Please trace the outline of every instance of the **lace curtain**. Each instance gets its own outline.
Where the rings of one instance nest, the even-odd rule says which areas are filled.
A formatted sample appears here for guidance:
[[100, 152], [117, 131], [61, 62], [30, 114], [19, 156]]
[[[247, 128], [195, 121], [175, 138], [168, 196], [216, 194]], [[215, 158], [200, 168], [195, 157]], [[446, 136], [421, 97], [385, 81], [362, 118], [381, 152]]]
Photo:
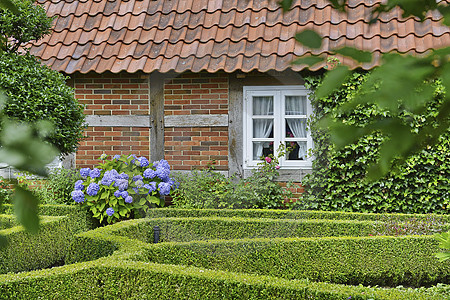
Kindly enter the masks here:
[[[253, 97], [253, 115], [273, 115], [273, 97], [269, 96], [261, 96], [257, 97]], [[272, 132], [273, 124], [273, 119], [253, 119], [253, 138], [268, 138]], [[253, 159], [259, 159], [263, 154], [263, 148], [269, 146], [270, 142], [254, 142], [253, 147]]]
[[[285, 101], [285, 105], [286, 115], [307, 115], [306, 106], [306, 98], [299, 96], [286, 96]], [[287, 123], [291, 130], [294, 137], [299, 138], [307, 138], [306, 125], [306, 119], [294, 118], [286, 118]], [[299, 149], [298, 154], [298, 158], [301, 159], [306, 160], [307, 152], [307, 144], [303, 142], [297, 142]]]

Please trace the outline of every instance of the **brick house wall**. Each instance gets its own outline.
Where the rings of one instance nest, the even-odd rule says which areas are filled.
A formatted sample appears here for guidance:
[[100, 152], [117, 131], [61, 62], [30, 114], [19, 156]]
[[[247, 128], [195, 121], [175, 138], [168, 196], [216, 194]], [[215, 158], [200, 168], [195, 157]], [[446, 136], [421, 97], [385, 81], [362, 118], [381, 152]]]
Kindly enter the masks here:
[[[166, 126], [164, 134], [164, 143], [165, 157], [174, 170], [190, 170], [204, 168], [213, 162], [217, 170], [228, 170], [228, 126], [209, 126], [194, 118], [189, 126], [172, 127]], [[203, 115], [228, 115], [228, 74], [221, 72], [213, 74], [203, 72], [201, 73], [186, 73], [174, 78], [166, 80], [164, 86], [164, 115], [181, 118], [186, 115], [194, 116]]]
[[[149, 116], [149, 92], [148, 75], [140, 73], [131, 74], [127, 73], [122, 73], [118, 74], [108, 73], [99, 74], [93, 73], [87, 74], [77, 74], [72, 77], [72, 84], [75, 90], [75, 96], [81, 104], [85, 105], [84, 113], [89, 116]], [[101, 154], [105, 153], [109, 155], [122, 154], [135, 154], [139, 156], [150, 156], [149, 147], [150, 143], [149, 130], [148, 126], [139, 127], [123, 126], [115, 126], [122, 124], [113, 124], [114, 126], [89, 126], [85, 131], [85, 139], [82, 141], [76, 154], [76, 164], [77, 168], [90, 167], [98, 163], [98, 158]]]

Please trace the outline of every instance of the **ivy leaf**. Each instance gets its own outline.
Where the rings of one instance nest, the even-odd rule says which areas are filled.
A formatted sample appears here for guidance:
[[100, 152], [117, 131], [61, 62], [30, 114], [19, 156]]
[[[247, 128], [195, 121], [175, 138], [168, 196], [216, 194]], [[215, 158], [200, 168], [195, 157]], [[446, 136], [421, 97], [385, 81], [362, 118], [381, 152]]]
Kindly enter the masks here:
[[334, 69], [328, 72], [321, 85], [317, 90], [315, 95], [319, 98], [325, 97], [340, 87], [345, 81], [347, 76], [350, 72], [347, 66], [339, 66]]
[[18, 220], [25, 228], [28, 231], [32, 233], [37, 233], [39, 229], [39, 219], [37, 213], [38, 204], [38, 200], [31, 191], [25, 189], [20, 186], [16, 185], [15, 188], [15, 192], [13, 196], [14, 206], [14, 210]]
[[322, 45], [322, 38], [319, 34], [312, 30], [308, 29], [298, 33], [295, 35], [295, 39], [300, 43], [307, 47], [314, 49], [319, 49]]
[[363, 63], [368, 63], [372, 61], [372, 55], [371, 53], [367, 51], [363, 51], [352, 47], [341, 47], [343, 48], [332, 50], [336, 53], [344, 56], [349, 57], [358, 62]]

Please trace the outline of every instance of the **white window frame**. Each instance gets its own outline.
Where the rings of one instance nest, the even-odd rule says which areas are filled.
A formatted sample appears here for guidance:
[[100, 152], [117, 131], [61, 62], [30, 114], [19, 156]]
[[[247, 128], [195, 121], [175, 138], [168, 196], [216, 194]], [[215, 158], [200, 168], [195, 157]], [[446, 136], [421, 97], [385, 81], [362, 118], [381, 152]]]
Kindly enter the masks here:
[[[285, 143], [286, 139], [283, 133], [285, 133], [285, 105], [284, 96], [306, 96], [307, 102], [307, 113], [306, 118], [309, 118], [313, 113], [309, 98], [310, 91], [303, 86], [243, 86], [244, 101], [243, 110], [243, 152], [244, 168], [250, 169], [256, 167], [261, 160], [253, 160], [252, 143], [255, 139], [253, 137], [253, 111], [252, 104], [253, 106], [252, 96], [274, 96], [274, 111], [273, 116], [274, 120], [273, 139], [275, 152], [281, 142]], [[306, 160], [287, 160], [283, 157], [280, 158], [280, 169], [311, 169], [313, 157], [308, 156]], [[313, 149], [313, 141], [309, 130], [307, 130], [307, 137], [304, 139], [307, 143], [307, 149]], [[268, 116], [264, 116], [266, 119]]]

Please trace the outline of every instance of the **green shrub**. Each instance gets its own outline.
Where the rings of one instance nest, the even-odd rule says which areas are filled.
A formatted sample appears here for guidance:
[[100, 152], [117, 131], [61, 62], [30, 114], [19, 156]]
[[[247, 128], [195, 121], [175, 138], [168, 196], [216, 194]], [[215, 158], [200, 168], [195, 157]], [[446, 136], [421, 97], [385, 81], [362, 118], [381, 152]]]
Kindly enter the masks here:
[[6, 237], [8, 245], [0, 250], [0, 273], [17, 272], [45, 268], [63, 264], [67, 250], [75, 233], [86, 229], [77, 227], [81, 225], [70, 220], [70, 217], [41, 217], [42, 221], [40, 225], [40, 231], [36, 236], [25, 232], [21, 226], [14, 227], [0, 231], [0, 233]]
[[10, 199], [12, 194], [12, 189], [11, 191], [10, 183], [6, 181], [0, 176], [0, 207], [5, 203], [10, 203]]
[[446, 298], [445, 287], [437, 287], [430, 291], [422, 289], [418, 290], [402, 288], [394, 289], [385, 289], [373, 287], [355, 286], [348, 286], [325, 283], [318, 283], [305, 280], [289, 280], [265, 276], [225, 272], [193, 267], [168, 265], [148, 264], [132, 261], [120, 261], [112, 257], [107, 259], [55, 268], [48, 270], [19, 274], [0, 275], [0, 299], [38, 299], [44, 296], [51, 296], [60, 299], [236, 299], [303, 299], [332, 300], [353, 299], [360, 300], [364, 299], [405, 300], [441, 300]]
[[[371, 163], [377, 160], [379, 153], [379, 146], [385, 137], [376, 133], [364, 136], [354, 143], [338, 151], [329, 143], [327, 132], [317, 127], [317, 122], [324, 114], [329, 113], [338, 118], [345, 119], [348, 124], [359, 126], [365, 124], [374, 116], [381, 116], [385, 113], [374, 106], [358, 106], [351, 115], [339, 115], [336, 108], [340, 104], [352, 99], [359, 89], [361, 83], [366, 80], [366, 73], [354, 72], [338, 91], [326, 98], [316, 98], [314, 92], [309, 96], [316, 113], [311, 122], [311, 131], [314, 141], [313, 153], [315, 157], [312, 173], [302, 180], [305, 191], [301, 200], [296, 203], [298, 209], [336, 210], [362, 212], [440, 213], [447, 215], [450, 211], [450, 186], [448, 182], [448, 175], [450, 171], [450, 129], [441, 136], [437, 144], [413, 155], [404, 164], [393, 170], [384, 177], [374, 182], [366, 182], [364, 178]], [[444, 88], [438, 80], [433, 83], [435, 90], [434, 101], [419, 115], [404, 115], [405, 121], [414, 133], [426, 122], [436, 122], [436, 113], [442, 102], [445, 95]], [[322, 76], [305, 76], [307, 87], [314, 91], [322, 82]]]
[[[277, 166], [279, 158], [269, 155], [258, 164], [258, 168], [253, 171], [251, 176], [244, 179], [230, 178], [222, 174], [217, 173], [210, 169], [201, 171], [195, 170], [188, 176], [182, 173], [174, 175], [179, 184], [178, 188], [171, 193], [173, 205], [178, 208], [201, 209], [206, 209], [229, 208], [234, 209], [257, 208], [271, 209], [274, 208], [284, 208], [286, 202], [289, 202], [293, 195], [291, 191], [282, 187], [274, 180], [279, 174]], [[284, 151], [279, 151], [279, 156], [283, 155]]]
[[48, 178], [44, 182], [42, 186], [33, 190], [40, 194], [39, 198], [41, 199], [41, 204], [58, 204], [73, 205], [75, 204], [71, 196], [75, 182], [81, 179], [81, 175], [79, 174], [79, 170], [71, 169], [60, 168], [56, 168], [49, 171]]
[[[0, 230], [0, 235], [4, 236], [9, 244], [4, 248], [0, 249], [0, 273], [11, 272], [16, 272], [50, 267], [51, 266], [63, 264], [69, 248], [69, 246], [72, 242], [75, 234], [84, 231], [94, 228], [94, 224], [88, 215], [86, 211], [74, 206], [58, 205], [45, 205], [39, 207], [39, 211], [41, 222], [39, 233], [35, 235], [25, 232], [12, 215], [0, 215], [0, 222], [5, 219], [9, 224], [6, 229]], [[3, 208], [4, 212], [10, 214], [13, 209], [12, 205], [5, 205]]]
[[65, 82], [65, 77], [61, 74], [43, 65], [29, 54], [20, 55], [15, 53], [2, 52], [0, 55], [0, 86], [9, 98], [4, 108], [4, 112], [10, 119], [32, 123], [42, 120], [48, 120], [54, 125], [54, 131], [45, 139], [57, 148], [63, 154], [68, 154], [76, 150], [79, 142], [83, 138], [84, 122], [85, 118], [82, 107], [74, 97], [72, 89]]
[[248, 238], [304, 237], [347, 236], [367, 236], [374, 233], [376, 229], [376, 223], [369, 221], [347, 221], [325, 220], [305, 220], [259, 219], [225, 218], [215, 217], [205, 217], [201, 218], [170, 218], [144, 219], [139, 222], [135, 222], [126, 227], [119, 229], [115, 234], [138, 240], [145, 242], [153, 242], [153, 227], [157, 225], [160, 229], [160, 242], [184, 242], [198, 240], [212, 240], [221, 239], [226, 240]]
[[377, 221], [384, 222], [388, 220], [393, 222], [396, 221], [406, 221], [412, 219], [417, 219], [425, 222], [431, 218], [436, 222], [443, 223], [450, 223], [450, 215], [426, 214], [386, 214], [364, 213], [354, 213], [338, 211], [310, 211], [288, 210], [244, 209], [246, 210], [222, 209], [190, 209], [168, 208], [159, 208], [148, 211], [147, 216], [151, 218], [178, 217], [189, 217], [193, 218], [206, 217], [227, 217], [250, 218], [290, 219], [317, 219], [346, 220]]
[[13, 51], [17, 51], [22, 44], [31, 41], [40, 39], [45, 35], [50, 33], [53, 19], [48, 17], [44, 8], [38, 5], [34, 5], [34, 1], [30, 0], [12, 0], [21, 14], [15, 14], [9, 10], [2, 8], [0, 11], [0, 21], [1, 49], [12, 52]]
[[318, 281], [347, 284], [377, 285], [394, 287], [399, 285], [418, 286], [449, 282], [450, 278], [450, 263], [440, 263], [434, 256], [438, 249], [437, 241], [432, 237], [406, 236], [408, 237], [360, 237], [268, 239], [263, 239], [224, 241], [200, 241], [184, 243], [164, 243], [151, 245], [143, 253], [141, 259], [145, 261], [166, 264], [191, 265], [197, 267], [243, 273], [248, 273], [292, 279], [308, 278], [314, 281]]
[[[117, 235], [124, 234], [132, 236], [140, 235], [135, 229], [147, 230], [146, 226], [139, 228], [143, 223], [156, 221], [139, 219], [121, 222], [79, 234], [78, 247], [72, 248], [84, 260], [92, 259], [105, 255], [109, 256], [91, 261], [25, 273], [0, 275], [0, 299], [33, 299], [49, 296], [64, 299], [316, 299], [440, 299], [445, 299], [448, 289], [446, 285], [438, 285], [430, 289], [392, 288], [382, 288], [358, 286], [349, 286], [314, 281], [298, 278], [292, 280], [256, 274], [233, 273], [221, 270], [210, 270], [219, 261], [232, 264], [240, 260], [235, 266], [247, 270], [252, 268], [251, 264], [256, 263], [255, 269], [270, 271], [271, 265], [285, 261], [280, 266], [279, 273], [291, 267], [290, 261], [298, 262], [297, 255], [286, 254], [293, 252], [302, 254], [302, 250], [316, 251], [319, 258], [331, 256], [329, 264], [340, 259], [339, 250], [344, 249], [344, 261], [348, 259], [347, 253], [362, 253], [376, 249], [381, 251], [374, 260], [386, 253], [407, 246], [407, 251], [412, 252], [414, 248], [424, 249], [418, 256], [435, 247], [430, 238], [409, 237], [405, 238], [344, 238], [252, 240], [195, 242], [178, 244], [166, 243], [145, 246], [142, 242]], [[405, 266], [396, 264], [404, 257], [386, 256], [382, 265], [397, 271], [393, 273], [387, 273], [388, 279], [400, 274], [401, 270], [408, 269], [414, 262], [405, 261]], [[182, 261], [186, 259], [191, 266], [150, 263], [139, 259], [148, 257], [151, 252], [160, 258]], [[406, 274], [405, 278], [419, 274], [422, 266], [432, 266], [427, 274], [433, 280], [437, 280], [434, 262], [421, 261], [412, 274]], [[370, 256], [354, 257], [356, 261], [355, 268], [362, 265], [368, 266], [373, 262]], [[368, 278], [375, 273], [379, 273], [380, 263], [375, 263], [374, 269], [365, 274], [357, 273], [357, 276]], [[210, 256], [212, 264], [205, 267], [194, 267], [206, 256]], [[223, 257], [227, 251], [243, 254], [239, 257]], [[253, 262], [249, 265], [243, 266], [242, 260], [245, 255]], [[352, 271], [348, 270], [344, 274], [334, 273], [341, 280]], [[314, 262], [306, 261], [304, 269], [313, 268]], [[449, 271], [448, 265], [443, 265], [444, 273]], [[338, 262], [338, 266], [330, 266], [336, 270], [343, 264]], [[325, 270], [328, 265], [327, 261], [324, 266], [316, 266]], [[82, 249], [95, 249], [90, 254]], [[270, 258], [269, 266], [263, 262]], [[325, 271], [323, 276], [329, 276], [329, 271]], [[389, 262], [394, 262], [393, 267], [389, 267]], [[250, 251], [261, 248], [261, 252]], [[417, 254], [407, 258], [412, 257], [417, 260]], [[279, 268], [272, 268], [275, 273]], [[191, 256], [189, 250], [194, 250]]]

